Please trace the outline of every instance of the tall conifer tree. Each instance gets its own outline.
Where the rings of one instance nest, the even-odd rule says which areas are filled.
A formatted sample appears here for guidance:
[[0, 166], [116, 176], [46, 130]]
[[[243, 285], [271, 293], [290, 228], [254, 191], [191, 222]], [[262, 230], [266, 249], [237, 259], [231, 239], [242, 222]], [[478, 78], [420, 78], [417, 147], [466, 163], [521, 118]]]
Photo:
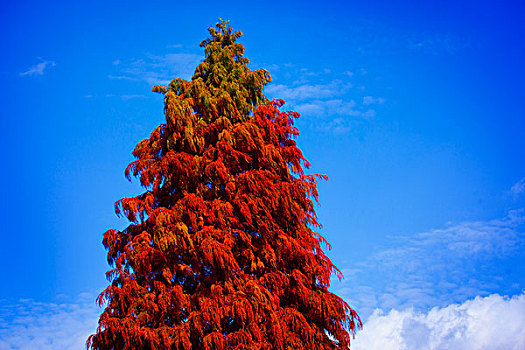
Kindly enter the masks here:
[[99, 305], [106, 305], [95, 334], [89, 337], [87, 345], [93, 349], [175, 349], [179, 350], [264, 349], [348, 349], [351, 334], [362, 325], [359, 317], [341, 298], [328, 291], [332, 270], [341, 278], [341, 274], [322, 250], [321, 244], [328, 244], [314, 229], [318, 228], [313, 200], [317, 201], [316, 179], [325, 175], [306, 175], [302, 167], [310, 167], [293, 139], [299, 134], [293, 123], [299, 113], [281, 110], [283, 100], [269, 101], [263, 94], [263, 87], [272, 79], [266, 70], [249, 71], [243, 46], [235, 41], [243, 34], [222, 21], [209, 29], [211, 36], [200, 44], [205, 50], [205, 59], [196, 69], [191, 81], [176, 78], [167, 86], [154, 86], [153, 91], [164, 94], [166, 122], [157, 127], [148, 138], [140, 142], [132, 153], [137, 158], [125, 170], [126, 178], [137, 177], [146, 191], [138, 196], [119, 200], [116, 204], [116, 214], [126, 216], [131, 223], [124, 231], [107, 230], [102, 241], [108, 252], [108, 261], [114, 268], [106, 273], [111, 284], [98, 298]]

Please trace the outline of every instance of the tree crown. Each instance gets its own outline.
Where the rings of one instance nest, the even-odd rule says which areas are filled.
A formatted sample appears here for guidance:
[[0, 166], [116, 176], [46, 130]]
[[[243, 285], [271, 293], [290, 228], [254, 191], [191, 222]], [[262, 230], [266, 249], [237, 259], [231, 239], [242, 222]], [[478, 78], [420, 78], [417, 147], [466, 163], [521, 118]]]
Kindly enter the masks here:
[[349, 347], [349, 333], [362, 325], [359, 317], [341, 298], [328, 291], [332, 271], [342, 275], [322, 250], [324, 238], [312, 229], [319, 228], [313, 202], [318, 200], [316, 179], [325, 175], [305, 175], [303, 168], [310, 166], [293, 140], [299, 134], [293, 123], [299, 113], [280, 110], [285, 101], [267, 99], [261, 90], [272, 79], [266, 70], [250, 71], [243, 46], [235, 42], [242, 34], [233, 31], [227, 22], [221, 21], [213, 28], [209, 28], [210, 37], [202, 42], [206, 56], [196, 69], [191, 81], [176, 78], [167, 86], [154, 86], [153, 91], [164, 94], [165, 121], [134, 149], [135, 160], [126, 168], [125, 175], [138, 177], [147, 191], [138, 196], [119, 200], [115, 205], [117, 214], [126, 216], [131, 223], [124, 231], [107, 230], [102, 241], [108, 252], [108, 261], [114, 268], [106, 273], [111, 285], [97, 298], [100, 304], [106, 304], [96, 333], [86, 343], [94, 349], [200, 349], [211, 350], [236, 349], [344, 349]]

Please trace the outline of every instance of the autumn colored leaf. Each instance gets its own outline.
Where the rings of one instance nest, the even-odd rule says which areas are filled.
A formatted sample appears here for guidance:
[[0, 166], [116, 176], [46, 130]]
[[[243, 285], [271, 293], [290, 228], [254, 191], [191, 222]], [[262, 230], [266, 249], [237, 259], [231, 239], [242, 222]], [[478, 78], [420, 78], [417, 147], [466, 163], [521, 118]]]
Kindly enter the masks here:
[[124, 231], [109, 230], [104, 234], [103, 243], [108, 252], [107, 260], [113, 266], [106, 275], [111, 283], [98, 298], [100, 305], [105, 305], [96, 333], [88, 337], [87, 346], [93, 349], [177, 349], [181, 350], [264, 349], [349, 349], [351, 336], [362, 325], [358, 315], [346, 302], [328, 290], [332, 272], [343, 277], [322, 250], [329, 243], [315, 230], [320, 227], [313, 207], [318, 198], [316, 183], [318, 178], [327, 179], [325, 175], [308, 175], [303, 171], [310, 166], [293, 139], [300, 135], [293, 122], [300, 114], [283, 110], [284, 100], [269, 101], [263, 94], [263, 87], [272, 79], [266, 70], [250, 71], [243, 46], [236, 42], [242, 32], [233, 32], [227, 21], [220, 21], [201, 44], [205, 51], [205, 59], [196, 69], [191, 81], [176, 78], [167, 86], [154, 86], [153, 91], [164, 95], [166, 122], [154, 130], [148, 138], [138, 143], [132, 154], [137, 158], [125, 169], [126, 178], [137, 177], [145, 190], [144, 194], [119, 200], [115, 206], [117, 214], [126, 217], [131, 223]]

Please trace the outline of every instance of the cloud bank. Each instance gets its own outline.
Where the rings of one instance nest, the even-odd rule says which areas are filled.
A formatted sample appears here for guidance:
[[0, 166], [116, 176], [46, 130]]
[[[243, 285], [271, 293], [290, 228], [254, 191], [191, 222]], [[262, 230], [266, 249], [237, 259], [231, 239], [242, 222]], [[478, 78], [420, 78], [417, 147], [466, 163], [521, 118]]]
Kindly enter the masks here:
[[[412, 309], [398, 310], [394, 309], [387, 313], [377, 309], [366, 321], [363, 330], [358, 332], [352, 344], [351, 350], [373, 350], [377, 349], [402, 350], [436, 349], [459, 350], [491, 349], [496, 350], [516, 350], [525, 348], [525, 293], [509, 298], [495, 294], [485, 297], [477, 297], [459, 304], [453, 304], [440, 308], [436, 307], [427, 312], [419, 312]], [[94, 303], [92, 294], [85, 294], [78, 296], [76, 301], [45, 303], [29, 300], [23, 300], [11, 305], [4, 303], [0, 304], [0, 349], [6, 350], [55, 349], [63, 350], [84, 349], [87, 337], [95, 331], [100, 310]]]
[[356, 338], [352, 345], [352, 350], [373, 350], [377, 349], [402, 350], [422, 349], [475, 350], [483, 349], [500, 350], [514, 350], [525, 349], [525, 294], [518, 295], [511, 298], [502, 297], [496, 293], [487, 297], [478, 297], [460, 304], [453, 304], [443, 308], [434, 308], [427, 313], [420, 313], [410, 309], [402, 311], [393, 310], [386, 314], [379, 310], [375, 311], [365, 324], [363, 330], [357, 333]]

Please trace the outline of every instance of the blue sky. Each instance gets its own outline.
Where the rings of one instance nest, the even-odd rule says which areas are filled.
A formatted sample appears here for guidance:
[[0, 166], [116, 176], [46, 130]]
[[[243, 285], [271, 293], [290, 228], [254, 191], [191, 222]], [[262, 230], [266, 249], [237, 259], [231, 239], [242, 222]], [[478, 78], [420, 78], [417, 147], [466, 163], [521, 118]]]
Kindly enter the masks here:
[[[329, 257], [346, 273], [344, 282], [334, 281], [333, 290], [344, 296], [371, 324], [382, 316], [385, 324], [402, 314], [432, 330], [429, 310], [438, 307], [443, 313], [455, 303], [465, 308], [492, 303], [506, 309], [510, 302], [525, 311], [525, 252], [525, 175], [524, 22], [522, 5], [512, 1], [407, 2], [399, 1], [334, 1], [323, 4], [314, 1], [177, 3], [173, 2], [75, 2], [11, 1], [0, 4], [0, 83], [0, 181], [4, 184], [0, 204], [3, 215], [0, 254], [3, 278], [0, 291], [0, 344], [9, 349], [24, 348], [23, 333], [45, 334], [48, 342], [38, 347], [70, 348], [66, 338], [43, 326], [51, 319], [70, 319], [80, 337], [90, 332], [98, 311], [90, 301], [107, 285], [104, 275], [107, 266], [101, 239], [107, 227], [122, 228], [127, 224], [113, 215], [113, 202], [141, 191], [136, 183], [128, 183], [122, 174], [135, 145], [163, 121], [161, 96], [150, 92], [152, 85], [168, 83], [175, 76], [189, 79], [204, 53], [198, 45], [218, 18], [229, 19], [233, 28], [245, 32], [241, 39], [253, 69], [269, 69], [274, 81], [264, 90], [269, 97], [286, 99], [288, 108], [301, 112], [299, 145], [312, 164], [312, 171], [327, 174], [331, 180], [319, 185], [321, 205], [318, 209], [323, 235], [334, 245]], [[396, 340], [401, 350], [425, 337], [407, 333]], [[92, 323], [86, 323], [86, 312], [91, 314]]]

